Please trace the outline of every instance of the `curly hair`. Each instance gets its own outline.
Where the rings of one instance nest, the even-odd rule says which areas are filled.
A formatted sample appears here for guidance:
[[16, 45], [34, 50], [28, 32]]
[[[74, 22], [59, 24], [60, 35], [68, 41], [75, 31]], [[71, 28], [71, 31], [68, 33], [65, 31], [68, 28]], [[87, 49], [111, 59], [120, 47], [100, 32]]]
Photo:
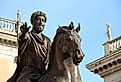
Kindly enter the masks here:
[[41, 11], [37, 11], [35, 12], [31, 15], [31, 19], [30, 20], [32, 25], [33, 25], [33, 21], [34, 21], [36, 17], [37, 19], [37, 16], [44, 16], [45, 18], [45, 22], [47, 22], [47, 17], [45, 13]]

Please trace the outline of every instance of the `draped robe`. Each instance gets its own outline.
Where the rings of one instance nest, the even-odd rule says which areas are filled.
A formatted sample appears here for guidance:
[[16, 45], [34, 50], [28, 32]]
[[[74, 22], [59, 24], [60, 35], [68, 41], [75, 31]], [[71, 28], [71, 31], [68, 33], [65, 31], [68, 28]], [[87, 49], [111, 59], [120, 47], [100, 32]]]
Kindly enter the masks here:
[[45, 71], [47, 71], [50, 58], [49, 59], [50, 51], [51, 42], [49, 38], [42, 34], [41, 33], [41, 38], [39, 35], [32, 32], [28, 32], [28, 34], [27, 32], [23, 38], [23, 35], [21, 34], [19, 35], [18, 42], [18, 52], [17, 63], [17, 67], [14, 74], [7, 82], [24, 82], [24, 79], [28, 79], [33, 81], [37, 81], [38, 77], [39, 78], [47, 72]]

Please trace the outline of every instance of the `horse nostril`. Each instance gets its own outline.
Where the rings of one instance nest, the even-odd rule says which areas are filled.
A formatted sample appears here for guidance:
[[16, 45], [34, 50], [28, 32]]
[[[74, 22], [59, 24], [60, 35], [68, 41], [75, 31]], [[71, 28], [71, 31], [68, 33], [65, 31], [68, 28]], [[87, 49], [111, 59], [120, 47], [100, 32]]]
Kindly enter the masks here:
[[82, 58], [78, 53], [77, 58]]

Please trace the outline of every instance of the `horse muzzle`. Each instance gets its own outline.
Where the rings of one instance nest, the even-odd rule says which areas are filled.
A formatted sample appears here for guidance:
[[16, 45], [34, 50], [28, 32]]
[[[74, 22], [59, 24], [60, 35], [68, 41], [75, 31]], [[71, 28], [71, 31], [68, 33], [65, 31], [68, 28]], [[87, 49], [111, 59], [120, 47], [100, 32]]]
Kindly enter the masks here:
[[79, 63], [83, 60], [84, 56], [83, 52], [80, 50], [78, 49], [74, 51], [73, 54], [73, 62], [75, 65], [79, 65]]

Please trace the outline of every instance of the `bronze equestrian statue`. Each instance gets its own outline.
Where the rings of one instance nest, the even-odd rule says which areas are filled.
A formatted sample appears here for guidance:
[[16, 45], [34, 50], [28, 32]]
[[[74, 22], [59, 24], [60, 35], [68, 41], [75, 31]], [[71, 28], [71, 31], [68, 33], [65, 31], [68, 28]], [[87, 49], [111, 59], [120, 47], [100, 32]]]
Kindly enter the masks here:
[[33, 26], [31, 31], [29, 33], [29, 28], [27, 27], [27, 23], [23, 24], [20, 28], [21, 32], [19, 35], [18, 40], [18, 52], [17, 63], [17, 67], [14, 74], [11, 78], [6, 81], [9, 82], [82, 82], [81, 79], [81, 77], [79, 73], [78, 64], [82, 61], [84, 56], [83, 52], [81, 48], [81, 39], [78, 34], [78, 33], [80, 30], [80, 23], [76, 29], [74, 29], [73, 21], [69, 26], [62, 26], [58, 28], [52, 44], [49, 38], [43, 34], [42, 33], [43, 30], [45, 26], [46, 20], [47, 22], [47, 17], [45, 13], [41, 11], [36, 11], [38, 12], [34, 12], [31, 16], [31, 23]]

